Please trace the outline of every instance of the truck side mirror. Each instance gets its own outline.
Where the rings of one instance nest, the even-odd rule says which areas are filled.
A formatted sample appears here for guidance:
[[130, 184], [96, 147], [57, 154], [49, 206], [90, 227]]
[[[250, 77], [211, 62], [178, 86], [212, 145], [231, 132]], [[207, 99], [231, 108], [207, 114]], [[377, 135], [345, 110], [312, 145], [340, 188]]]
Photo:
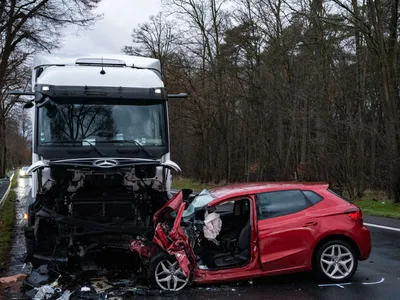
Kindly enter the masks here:
[[180, 93], [178, 94], [169, 94], [166, 96], [170, 99], [185, 98], [189, 97], [188, 96], [188, 94], [186, 93]]

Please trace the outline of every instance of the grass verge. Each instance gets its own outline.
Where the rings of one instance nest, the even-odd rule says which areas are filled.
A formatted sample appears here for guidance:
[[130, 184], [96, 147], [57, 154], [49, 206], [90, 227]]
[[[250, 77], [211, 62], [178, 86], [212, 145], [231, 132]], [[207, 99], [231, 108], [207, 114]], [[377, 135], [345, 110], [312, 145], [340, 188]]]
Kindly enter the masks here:
[[4, 269], [7, 265], [8, 262], [9, 252], [11, 245], [13, 229], [15, 221], [15, 205], [16, 195], [15, 191], [11, 190], [8, 195], [4, 203], [3, 207], [0, 211], [0, 269]]
[[362, 210], [365, 215], [367, 215], [385, 217], [400, 219], [400, 204], [394, 204], [392, 201], [388, 200], [377, 200], [377, 201], [370, 199], [365, 199], [365, 198], [354, 202], [356, 203], [355, 204], [359, 206]]
[[219, 186], [219, 185], [211, 183], [204, 184], [198, 181], [188, 178], [180, 177], [175, 175], [172, 179], [172, 188], [175, 189], [179, 190], [184, 189], [192, 189], [199, 192], [204, 189], [206, 188], [210, 189]]
[[17, 171], [19, 170], [15, 171], [13, 178], [11, 182], [11, 188], [16, 188], [18, 185], [18, 175], [19, 171]]

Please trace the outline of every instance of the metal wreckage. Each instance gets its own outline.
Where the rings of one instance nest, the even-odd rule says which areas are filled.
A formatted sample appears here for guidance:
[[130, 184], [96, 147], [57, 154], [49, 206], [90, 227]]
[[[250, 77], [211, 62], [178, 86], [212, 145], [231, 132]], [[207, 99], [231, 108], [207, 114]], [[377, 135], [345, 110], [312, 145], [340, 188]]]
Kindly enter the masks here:
[[[32, 164], [27, 171], [27, 175], [32, 174], [32, 192], [24, 216], [27, 259], [35, 268], [46, 266], [58, 272], [85, 271], [120, 267], [142, 275], [154, 286], [162, 290], [177, 291], [183, 289], [190, 281], [203, 275], [197, 265], [205, 267], [201, 255], [221, 246], [215, 238], [221, 230], [221, 220], [218, 214], [212, 211], [206, 212], [201, 218], [195, 217], [195, 203], [203, 205], [215, 198], [205, 191], [193, 199], [189, 190], [180, 191], [173, 197], [171, 193], [172, 171], [181, 171], [178, 165], [170, 160], [170, 148], [168, 114], [168, 102], [175, 98], [186, 98], [186, 94], [169, 94], [164, 86], [160, 63], [157, 59], [123, 55], [36, 55], [33, 60], [31, 92], [10, 92], [15, 95], [32, 96], [32, 100], [27, 101], [24, 108], [33, 110]], [[225, 250], [231, 253], [237, 244], [233, 243]], [[251, 229], [248, 225], [243, 237], [249, 237]], [[32, 271], [35, 278], [41, 278], [36, 271]], [[241, 264], [242, 257], [233, 259]]]
[[[27, 220], [28, 228], [26, 232], [28, 253], [27, 262], [32, 262], [34, 267], [49, 265], [58, 274], [85, 272], [89, 274], [97, 270], [105, 268], [124, 270], [130, 272], [129, 276], [148, 283], [151, 287], [165, 291], [180, 291], [192, 281], [215, 281], [215, 275], [210, 277], [206, 271], [210, 268], [220, 268], [225, 266], [239, 266], [248, 261], [248, 247], [250, 243], [250, 228], [242, 232], [239, 238], [244, 244], [242, 253], [235, 237], [231, 233], [223, 239], [220, 235], [222, 222], [219, 214], [206, 206], [216, 198], [206, 190], [194, 196], [191, 190], [185, 189], [178, 192], [165, 203], [164, 193], [154, 189], [154, 182], [147, 186], [144, 180], [138, 185], [142, 188], [137, 194], [137, 199], [133, 203], [132, 198], [135, 193], [127, 187], [127, 180], [132, 174], [122, 172], [130, 170], [137, 176], [147, 168], [152, 167], [160, 172], [167, 168], [179, 169], [173, 162], [161, 163], [147, 161], [144, 166], [142, 162], [125, 161], [119, 163], [119, 168], [102, 169], [96, 168], [88, 168], [88, 160], [68, 161], [41, 162], [31, 166], [28, 172], [39, 172], [39, 179], [44, 169], [49, 169], [52, 176], [52, 183], [40, 187], [40, 196], [30, 205]], [[33, 271], [34, 277], [28, 276], [28, 285], [38, 289], [38, 271]], [[212, 263], [206, 260], [210, 255], [214, 257]], [[223, 254], [220, 258], [214, 258], [217, 253]]]

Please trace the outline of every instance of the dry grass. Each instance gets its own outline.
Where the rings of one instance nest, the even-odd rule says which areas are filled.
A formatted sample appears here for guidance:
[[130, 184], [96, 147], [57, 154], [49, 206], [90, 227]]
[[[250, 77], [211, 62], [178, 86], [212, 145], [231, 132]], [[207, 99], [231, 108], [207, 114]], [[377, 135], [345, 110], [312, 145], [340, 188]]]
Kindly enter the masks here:
[[225, 182], [217, 184], [213, 183], [209, 183], [205, 184], [190, 178], [187, 178], [178, 176], [174, 176], [172, 179], [172, 188], [175, 189], [179, 190], [184, 189], [192, 189], [195, 191], [200, 191], [206, 188], [211, 189], [215, 187], [221, 186], [225, 184]]

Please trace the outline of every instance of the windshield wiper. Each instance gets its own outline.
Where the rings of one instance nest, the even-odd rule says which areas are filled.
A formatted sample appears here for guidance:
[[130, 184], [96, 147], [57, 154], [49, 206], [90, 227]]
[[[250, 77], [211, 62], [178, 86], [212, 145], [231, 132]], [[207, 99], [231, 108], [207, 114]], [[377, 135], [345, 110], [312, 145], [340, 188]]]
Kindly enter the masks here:
[[134, 144], [140, 148], [143, 152], [147, 154], [147, 156], [152, 157], [153, 155], [145, 148], [138, 142], [135, 140], [109, 140], [106, 142], [115, 143], [130, 143]]
[[84, 139], [83, 139], [80, 141], [88, 143], [92, 148], [93, 149], [100, 155], [103, 157], [104, 157], [107, 155], [99, 149], [90, 142], [88, 140]]

